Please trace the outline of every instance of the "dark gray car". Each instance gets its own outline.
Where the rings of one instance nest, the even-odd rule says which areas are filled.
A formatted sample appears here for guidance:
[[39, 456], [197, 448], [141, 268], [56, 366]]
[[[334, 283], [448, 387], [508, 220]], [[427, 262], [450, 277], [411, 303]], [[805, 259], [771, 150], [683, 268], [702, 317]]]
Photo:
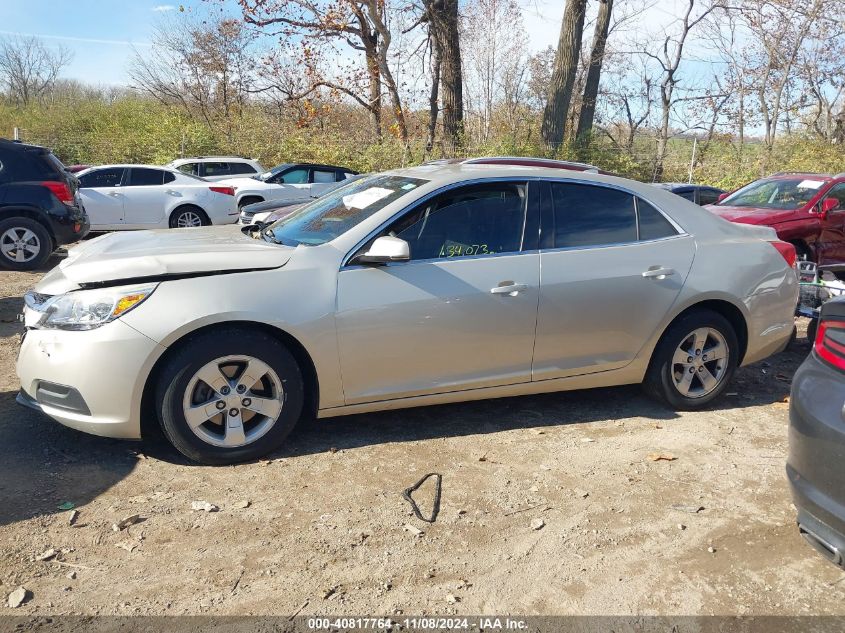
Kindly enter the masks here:
[[798, 511], [798, 525], [803, 537], [824, 556], [841, 567], [845, 548], [845, 428], [845, 316], [845, 299], [836, 299], [823, 305], [812, 352], [794, 376], [790, 402], [789, 452], [787, 471], [795, 505]]
[[718, 201], [720, 195], [725, 194], [724, 190], [714, 187], [709, 186], [684, 183], [651, 183], [655, 186], [665, 189], [701, 206], [712, 204]]

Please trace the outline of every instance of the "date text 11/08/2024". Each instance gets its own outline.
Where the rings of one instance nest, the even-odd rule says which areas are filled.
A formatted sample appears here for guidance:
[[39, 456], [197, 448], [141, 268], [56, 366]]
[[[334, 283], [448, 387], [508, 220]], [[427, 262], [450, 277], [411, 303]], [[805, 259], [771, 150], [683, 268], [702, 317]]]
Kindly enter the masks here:
[[380, 630], [391, 629], [397, 626], [407, 630], [524, 630], [528, 628], [527, 622], [520, 619], [489, 617], [468, 618], [464, 617], [409, 617], [393, 620], [389, 618], [346, 617], [328, 618], [307, 618], [307, 628], [312, 630], [345, 629], [367, 629]]

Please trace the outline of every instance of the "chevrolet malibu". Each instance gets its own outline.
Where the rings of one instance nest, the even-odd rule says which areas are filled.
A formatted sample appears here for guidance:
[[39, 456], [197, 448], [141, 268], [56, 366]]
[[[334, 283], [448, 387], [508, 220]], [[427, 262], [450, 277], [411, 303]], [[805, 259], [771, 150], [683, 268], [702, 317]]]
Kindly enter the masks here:
[[703, 408], [723, 392], [736, 368], [779, 352], [790, 339], [798, 291], [792, 246], [779, 241], [771, 228], [731, 224], [666, 191], [612, 176], [533, 166], [435, 164], [373, 175], [340, 188], [268, 227], [211, 227], [185, 231], [150, 231], [102, 236], [76, 248], [25, 297], [25, 333], [16, 368], [22, 385], [18, 400], [71, 427], [103, 436], [137, 439], [156, 419], [173, 445], [191, 460], [215, 465], [253, 459], [279, 447], [302, 415], [324, 417], [441, 403], [637, 383], [673, 409]]

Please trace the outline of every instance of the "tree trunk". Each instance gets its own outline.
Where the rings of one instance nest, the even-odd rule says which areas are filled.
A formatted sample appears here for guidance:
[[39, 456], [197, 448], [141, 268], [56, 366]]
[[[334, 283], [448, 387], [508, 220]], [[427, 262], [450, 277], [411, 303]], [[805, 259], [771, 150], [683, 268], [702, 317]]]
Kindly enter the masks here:
[[561, 27], [559, 42], [549, 89], [547, 103], [544, 111], [541, 132], [543, 140], [554, 152], [562, 142], [565, 132], [567, 115], [572, 96], [572, 91], [577, 69], [585, 16], [586, 0], [567, 0]]
[[429, 114], [428, 135], [426, 145], [426, 153], [431, 154], [434, 144], [439, 108], [439, 93], [440, 73], [441, 63], [437, 46], [433, 46], [432, 77], [432, 83], [429, 102]]
[[579, 143], [587, 141], [593, 125], [602, 67], [613, 5], [613, 0], [601, 0], [593, 37], [590, 60], [585, 82], [582, 103], [579, 115], [576, 137]]
[[363, 34], [362, 40], [364, 45], [369, 85], [369, 110], [373, 133], [377, 142], [381, 142], [383, 135], [381, 116], [382, 111], [381, 79], [378, 56], [378, 32]]
[[462, 143], [463, 129], [463, 93], [458, 12], [458, 0], [426, 0], [425, 3], [429, 24], [440, 61], [440, 85], [442, 108], [444, 148], [448, 154], [454, 155]]

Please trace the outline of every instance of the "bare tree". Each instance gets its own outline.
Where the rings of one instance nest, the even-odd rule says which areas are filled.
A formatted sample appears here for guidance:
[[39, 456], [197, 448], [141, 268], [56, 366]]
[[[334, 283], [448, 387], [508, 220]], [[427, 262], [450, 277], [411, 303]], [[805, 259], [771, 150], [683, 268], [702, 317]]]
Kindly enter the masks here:
[[60, 46], [55, 49], [48, 48], [39, 38], [32, 36], [14, 36], [0, 42], [0, 83], [4, 85], [10, 100], [20, 105], [27, 105], [33, 101], [43, 98], [55, 84], [62, 69], [70, 63], [72, 56], [70, 51]]
[[677, 99], [676, 89], [681, 79], [679, 69], [684, 58], [685, 47], [689, 40], [691, 32], [709, 15], [713, 12], [718, 5], [707, 0], [703, 3], [699, 1], [700, 11], [694, 16], [697, 0], [689, 0], [684, 13], [675, 23], [674, 32], [666, 32], [659, 42], [659, 48], [655, 50], [648, 44], [643, 45], [642, 52], [657, 63], [661, 70], [660, 93], [661, 116], [659, 126], [653, 176], [656, 181], [662, 180], [664, 164], [670, 133], [671, 115]]
[[129, 74], [135, 86], [160, 102], [179, 105], [191, 114], [198, 115], [211, 131], [222, 131], [231, 142], [233, 138], [233, 120], [241, 116], [247, 99], [254, 82], [253, 63], [249, 51], [250, 36], [238, 20], [222, 19], [216, 22], [195, 23], [182, 19], [174, 22], [163, 23], [156, 28], [153, 39], [153, 46], [150, 51], [136, 52], [130, 66]]
[[567, 0], [562, 21], [555, 61], [548, 92], [548, 97], [543, 116], [541, 131], [543, 141], [554, 151], [561, 144], [565, 135], [566, 121], [578, 67], [586, 8], [586, 0]]

